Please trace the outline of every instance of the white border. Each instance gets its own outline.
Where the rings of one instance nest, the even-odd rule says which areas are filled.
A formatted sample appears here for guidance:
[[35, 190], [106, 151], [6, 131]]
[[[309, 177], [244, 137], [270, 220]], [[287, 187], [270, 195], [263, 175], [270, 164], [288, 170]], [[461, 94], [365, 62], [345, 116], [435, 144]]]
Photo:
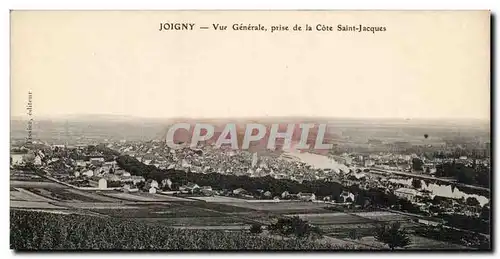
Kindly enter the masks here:
[[[1, 190], [3, 190], [0, 207], [4, 209], [1, 215], [1, 228], [2, 232], [0, 245], [2, 258], [15, 256], [9, 249], [9, 199], [8, 192], [9, 188], [8, 173], [10, 108], [9, 103], [10, 96], [9, 77], [9, 9], [48, 9], [53, 10], [70, 9], [103, 10], [118, 9], [123, 10], [146, 9], [150, 10], [157, 9], [163, 10], [170, 9], [177, 10], [186, 9], [314, 9], [367, 10], [371, 9], [382, 10], [471, 10], [490, 10], [498, 15], [500, 1], [496, 0], [419, 0], [406, 1], [390, 0], [377, 0], [322, 1], [316, 0], [303, 1], [289, 0], [280, 1], [262, 0], [247, 0], [243, 1], [219, 0], [185, 0], [165, 1], [143, 0], [134, 1], [130, 0], [113, 1], [95, 0], [75, 0], [71, 1], [59, 0], [5, 0], [0, 1], [1, 9], [1, 31], [2, 39], [1, 44], [2, 54], [2, 68], [0, 72], [2, 83], [0, 96], [1, 120], [4, 125], [1, 129], [2, 141], [0, 159], [1, 167]], [[158, 256], [178, 257], [191, 256], [190, 254], [139, 254], [133, 253], [125, 254], [104, 254], [109, 258], [118, 258], [124, 256], [136, 258], [149, 255]], [[305, 256], [299, 253], [291, 254], [217, 254], [212, 256], [223, 257], [243, 256], [274, 257]], [[25, 254], [16, 256], [29, 257], [40, 256], [49, 257], [55, 256], [66, 258], [83, 255], [78, 253], [64, 254], [54, 254]], [[392, 254], [385, 253], [370, 254], [366, 253], [362, 254], [350, 253], [349, 256], [360, 257], [368, 255], [417, 257], [423, 254]], [[468, 253], [452, 254], [424, 254], [425, 257], [444, 256], [468, 256]], [[346, 256], [347, 254], [316, 254], [311, 255], [326, 257]], [[495, 153], [494, 165], [498, 165], [499, 154]], [[498, 241], [499, 237], [495, 235], [495, 246], [498, 250]], [[495, 185], [498, 184], [500, 176], [496, 176]], [[494, 206], [498, 209], [498, 202], [495, 198]], [[498, 118], [498, 111], [495, 111], [495, 122]], [[498, 65], [493, 73], [498, 74]], [[498, 90], [494, 98], [498, 100]], [[495, 36], [499, 28], [495, 27]], [[494, 134], [498, 137], [498, 128]], [[96, 254], [83, 254], [87, 255], [98, 255]]]

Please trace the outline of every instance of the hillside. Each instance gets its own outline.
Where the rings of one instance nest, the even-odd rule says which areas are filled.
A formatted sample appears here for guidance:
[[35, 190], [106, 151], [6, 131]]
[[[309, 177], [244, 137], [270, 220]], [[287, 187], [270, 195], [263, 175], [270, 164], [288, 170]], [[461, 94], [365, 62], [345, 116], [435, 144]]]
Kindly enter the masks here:
[[11, 210], [10, 215], [11, 219], [10, 226], [10, 248], [18, 251], [37, 250], [332, 250], [349, 249], [349, 247], [340, 247], [332, 244], [316, 242], [311, 240], [291, 239], [279, 239], [255, 235], [245, 232], [228, 232], [216, 230], [187, 230], [173, 229], [164, 224], [113, 218], [105, 218], [90, 216], [57, 214], [42, 212]]

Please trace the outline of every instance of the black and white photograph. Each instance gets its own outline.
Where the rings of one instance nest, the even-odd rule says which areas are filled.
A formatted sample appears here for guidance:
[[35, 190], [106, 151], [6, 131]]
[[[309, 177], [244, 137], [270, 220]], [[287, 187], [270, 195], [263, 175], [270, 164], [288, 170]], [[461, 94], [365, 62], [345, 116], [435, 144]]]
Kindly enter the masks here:
[[9, 183], [10, 249], [14, 251], [381, 251], [389, 253], [405, 251], [492, 251], [492, 207], [491, 36], [492, 13], [487, 10], [423, 11], [245, 10], [115, 10], [11, 10], [10, 15], [10, 155]]

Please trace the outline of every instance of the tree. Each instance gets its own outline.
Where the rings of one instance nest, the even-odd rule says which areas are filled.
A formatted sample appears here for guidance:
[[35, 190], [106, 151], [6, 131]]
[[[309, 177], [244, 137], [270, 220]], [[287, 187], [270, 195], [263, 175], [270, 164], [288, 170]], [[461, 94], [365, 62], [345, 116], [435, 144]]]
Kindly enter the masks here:
[[349, 238], [353, 240], [356, 240], [360, 238], [360, 234], [359, 236], [357, 229], [351, 229], [348, 233]]
[[145, 182], [143, 181], [141, 181], [137, 183], [136, 186], [139, 190], [142, 190], [145, 186]]
[[463, 165], [457, 165], [455, 168], [456, 171], [455, 176], [458, 182], [468, 184], [475, 184], [475, 177], [476, 173], [474, 169]]
[[263, 232], [262, 225], [258, 223], [255, 223], [251, 225], [250, 230], [249, 228], [250, 233], [255, 234], [259, 234]]
[[410, 240], [407, 233], [401, 228], [401, 224], [399, 222], [395, 222], [390, 225], [383, 224], [376, 227], [375, 232], [375, 238], [379, 241], [384, 243], [388, 245], [391, 250], [393, 250], [398, 247], [404, 248], [410, 244]]
[[413, 179], [412, 182], [412, 186], [416, 189], [420, 189], [422, 186], [421, 180], [417, 179]]
[[489, 221], [490, 219], [490, 209], [489, 205], [484, 205], [480, 213], [480, 218], [485, 221]]
[[422, 169], [423, 163], [421, 159], [417, 158], [413, 158], [412, 161], [412, 167], [413, 171], [422, 171]]
[[307, 221], [301, 219], [297, 216], [292, 217], [285, 217], [279, 218], [277, 222], [269, 225], [268, 230], [272, 233], [281, 235], [286, 237], [291, 236], [298, 238], [306, 238], [311, 237], [313, 238], [321, 236], [322, 234], [321, 230], [318, 227], [310, 225]]
[[468, 206], [472, 206], [475, 207], [480, 205], [479, 201], [474, 197], [469, 197], [466, 199], [466, 203]]

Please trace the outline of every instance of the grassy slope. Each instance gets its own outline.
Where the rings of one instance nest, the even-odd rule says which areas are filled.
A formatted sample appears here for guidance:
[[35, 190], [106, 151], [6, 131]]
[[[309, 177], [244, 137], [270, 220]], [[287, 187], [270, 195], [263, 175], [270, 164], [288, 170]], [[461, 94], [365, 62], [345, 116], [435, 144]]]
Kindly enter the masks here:
[[173, 229], [158, 223], [147, 223], [138, 221], [77, 215], [64, 215], [40, 212], [22, 211], [11, 210], [10, 214], [11, 218], [10, 227], [11, 249], [18, 250], [72, 250], [76, 249], [93, 250], [286, 250], [303, 249], [307, 250], [340, 249], [349, 249], [349, 247], [340, 247], [330, 244], [321, 244], [313, 241], [292, 239], [284, 240], [252, 235], [248, 233], [238, 232], [230, 232], [207, 230], [183, 230]]

